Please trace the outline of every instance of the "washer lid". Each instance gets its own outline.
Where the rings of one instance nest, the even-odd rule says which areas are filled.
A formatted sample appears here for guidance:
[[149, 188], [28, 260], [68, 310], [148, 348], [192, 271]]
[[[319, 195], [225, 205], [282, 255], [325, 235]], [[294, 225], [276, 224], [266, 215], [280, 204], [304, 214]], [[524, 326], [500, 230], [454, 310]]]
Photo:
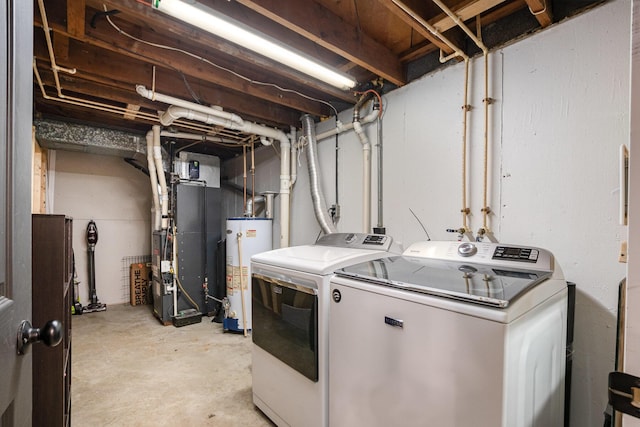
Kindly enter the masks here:
[[258, 263], [290, 269], [314, 274], [323, 275], [331, 274], [337, 269], [347, 265], [368, 260], [382, 257], [387, 252], [380, 250], [370, 250], [314, 245], [305, 245], [301, 246], [288, 247], [260, 253], [252, 256], [251, 260]]
[[408, 291], [446, 297], [496, 307], [503, 308], [538, 284], [552, 276], [552, 271], [537, 271], [479, 264], [455, 262], [404, 256], [393, 256], [351, 265], [336, 271], [337, 276], [348, 277], [380, 285], [403, 289]]

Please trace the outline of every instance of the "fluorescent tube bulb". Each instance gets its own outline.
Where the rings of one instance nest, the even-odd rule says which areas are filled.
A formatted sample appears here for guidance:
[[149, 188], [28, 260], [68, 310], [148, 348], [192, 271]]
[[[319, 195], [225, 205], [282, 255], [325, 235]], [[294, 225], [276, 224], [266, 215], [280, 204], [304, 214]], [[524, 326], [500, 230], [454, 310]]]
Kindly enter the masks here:
[[340, 89], [347, 90], [353, 88], [357, 82], [348, 76], [310, 59], [305, 55], [285, 46], [265, 35], [257, 33], [245, 25], [221, 14], [199, 3], [187, 0], [153, 0], [153, 7], [171, 16], [264, 56]]

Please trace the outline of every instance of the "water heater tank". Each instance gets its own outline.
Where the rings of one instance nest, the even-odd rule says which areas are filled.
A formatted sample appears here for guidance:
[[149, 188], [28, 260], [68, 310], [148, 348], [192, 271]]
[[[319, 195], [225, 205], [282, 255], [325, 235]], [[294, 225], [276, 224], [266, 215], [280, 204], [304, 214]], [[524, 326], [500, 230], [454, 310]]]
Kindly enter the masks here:
[[226, 252], [227, 256], [226, 267], [226, 292], [230, 305], [227, 317], [224, 321], [224, 329], [238, 332], [251, 329], [251, 272], [250, 263], [252, 255], [272, 249], [272, 219], [266, 218], [238, 217], [240, 218], [228, 218], [226, 225]]

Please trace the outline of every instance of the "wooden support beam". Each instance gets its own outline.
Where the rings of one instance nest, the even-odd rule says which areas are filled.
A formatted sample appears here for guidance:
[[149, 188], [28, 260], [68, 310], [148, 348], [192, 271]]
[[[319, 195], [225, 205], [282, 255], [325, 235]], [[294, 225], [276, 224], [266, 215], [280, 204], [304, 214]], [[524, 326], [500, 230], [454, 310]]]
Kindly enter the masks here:
[[66, 7], [67, 15], [67, 32], [75, 37], [83, 37], [85, 32], [85, 0], [67, 0], [67, 9]]
[[69, 56], [69, 37], [63, 34], [57, 33], [52, 33], [53, 48], [56, 55], [56, 59], [64, 60], [68, 60]]
[[[463, 22], [475, 17], [506, 1], [504, 0], [474, 0], [462, 6], [452, 10]], [[456, 23], [448, 16], [444, 12], [440, 15], [435, 19], [428, 22], [442, 33], [456, 26]]]
[[549, 26], [553, 21], [551, 6], [551, 0], [525, 0], [528, 6], [530, 11], [535, 17], [543, 28]]

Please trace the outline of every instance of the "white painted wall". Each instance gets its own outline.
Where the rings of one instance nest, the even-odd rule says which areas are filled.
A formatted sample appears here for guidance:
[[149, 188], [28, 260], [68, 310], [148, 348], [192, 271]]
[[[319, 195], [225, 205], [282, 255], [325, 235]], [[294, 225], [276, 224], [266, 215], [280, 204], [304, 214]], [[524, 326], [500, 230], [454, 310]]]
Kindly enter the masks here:
[[[497, 102], [491, 106], [489, 204], [493, 211], [489, 225], [501, 242], [541, 246], [553, 252], [567, 279], [577, 283], [577, 306], [571, 418], [573, 427], [602, 426], [607, 402], [607, 375], [614, 367], [618, 282], [625, 276], [625, 267], [617, 262], [619, 245], [627, 231], [618, 224], [618, 146], [629, 139], [630, 0], [615, 0], [491, 53], [491, 96]], [[389, 234], [406, 245], [427, 237], [408, 209], [415, 211], [433, 239], [456, 239], [444, 229], [461, 227], [461, 136], [464, 66], [456, 63], [384, 96], [384, 223]], [[469, 223], [475, 233], [482, 224], [483, 148], [482, 59], [475, 59], [472, 64], [473, 84], [471, 94], [470, 137], [469, 206], [473, 212]], [[340, 136], [339, 192], [342, 211], [338, 231], [359, 231], [361, 227], [361, 148], [356, 136], [352, 133]], [[291, 245], [312, 243], [320, 232], [311, 207], [306, 167], [303, 162], [292, 196]], [[271, 147], [259, 149], [256, 188], [261, 191], [278, 189], [279, 161]], [[326, 201], [334, 204], [335, 147], [333, 138], [319, 143], [319, 155]], [[237, 159], [223, 165], [224, 175], [242, 184], [242, 165]], [[241, 203], [234, 197], [225, 203], [228, 215], [241, 215]], [[373, 181], [372, 224], [376, 224], [376, 185]], [[376, 144], [376, 124], [366, 128], [370, 139]], [[333, 126], [332, 120], [318, 125], [318, 133]], [[349, 111], [340, 116], [345, 123], [351, 120]], [[376, 158], [374, 145], [374, 178]]]
[[[624, 360], [624, 372], [640, 377], [640, 244], [640, 185], [640, 123], [640, 1], [633, 0], [632, 42], [631, 77], [630, 135], [629, 184], [628, 256], [627, 261], [627, 295], [626, 328]], [[624, 427], [640, 427], [640, 419], [625, 415], [623, 422]]]
[[55, 204], [54, 213], [65, 214], [73, 218], [73, 246], [75, 253], [76, 268], [80, 284], [80, 297], [83, 305], [89, 304], [86, 228], [90, 218], [96, 222], [99, 237], [95, 253], [97, 295], [101, 303], [114, 304], [130, 302], [122, 281], [122, 257], [150, 255], [150, 195], [148, 178], [142, 173], [126, 163], [120, 157], [102, 156], [76, 152], [56, 151], [55, 170], [48, 172], [55, 174], [55, 185], [54, 192]]

